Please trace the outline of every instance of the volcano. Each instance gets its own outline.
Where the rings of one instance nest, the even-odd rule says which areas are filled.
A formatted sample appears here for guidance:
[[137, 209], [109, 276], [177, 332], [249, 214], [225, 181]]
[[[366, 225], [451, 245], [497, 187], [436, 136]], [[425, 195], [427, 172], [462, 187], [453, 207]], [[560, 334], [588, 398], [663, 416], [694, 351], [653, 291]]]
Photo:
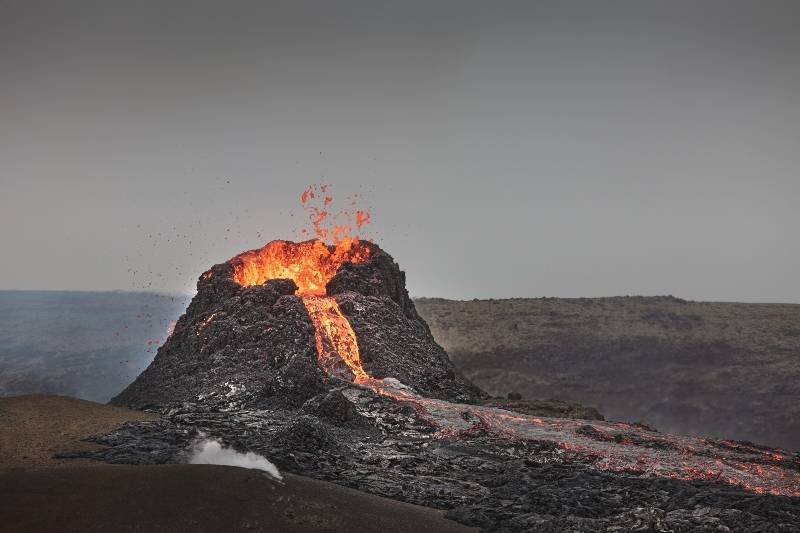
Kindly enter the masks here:
[[245, 407], [296, 406], [342, 382], [379, 384], [385, 378], [392, 378], [428, 397], [467, 403], [480, 401], [482, 392], [457, 373], [444, 350], [435, 342], [426, 323], [418, 315], [405, 287], [405, 276], [393, 259], [375, 244], [348, 237], [331, 246], [317, 239], [297, 243], [278, 239], [261, 248], [245, 252], [201, 274], [196, 295], [149, 367], [110, 403], [135, 408], [161, 408], [200, 401], [208, 405]]
[[417, 313], [405, 287], [405, 275], [391, 256], [374, 243], [346, 236], [329, 245], [318, 239], [296, 242], [277, 240], [209, 268], [198, 280], [197, 293], [149, 367], [111, 402], [116, 405], [161, 412], [161, 420], [132, 423], [92, 440], [105, 448], [74, 453], [114, 463], [148, 464], [186, 462], [188, 450], [198, 435], [209, 435], [241, 451], [253, 451], [272, 459], [280, 468], [411, 503], [447, 509], [449, 517], [490, 531], [613, 531], [637, 529], [658, 531], [795, 530], [800, 526], [800, 455], [749, 443], [667, 435], [635, 424], [538, 416], [488, 406], [488, 396], [459, 374]]

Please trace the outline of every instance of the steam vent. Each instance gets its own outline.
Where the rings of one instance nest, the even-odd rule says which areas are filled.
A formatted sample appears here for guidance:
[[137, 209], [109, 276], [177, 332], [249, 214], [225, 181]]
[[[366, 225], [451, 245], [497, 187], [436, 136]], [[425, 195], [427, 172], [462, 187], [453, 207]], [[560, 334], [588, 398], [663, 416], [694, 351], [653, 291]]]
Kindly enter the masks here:
[[383, 378], [392, 378], [426, 397], [472, 404], [480, 399], [481, 392], [457, 373], [443, 349], [435, 343], [426, 323], [419, 317], [405, 287], [405, 275], [389, 255], [373, 243], [348, 237], [331, 246], [317, 239], [299, 242], [276, 240], [259, 249], [247, 251], [204, 272], [197, 283], [197, 293], [150, 366], [111, 403], [138, 409], [161, 408], [193, 402], [224, 406], [233, 403], [239, 407], [298, 406], [310, 398], [346, 381], [380, 386]]

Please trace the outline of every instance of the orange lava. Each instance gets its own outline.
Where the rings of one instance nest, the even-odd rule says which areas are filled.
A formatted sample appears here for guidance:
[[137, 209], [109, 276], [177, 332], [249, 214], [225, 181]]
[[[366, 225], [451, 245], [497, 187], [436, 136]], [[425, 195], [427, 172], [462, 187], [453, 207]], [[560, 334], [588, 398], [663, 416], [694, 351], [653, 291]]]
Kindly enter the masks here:
[[361, 365], [359, 350], [355, 333], [346, 317], [342, 313], [335, 299], [331, 297], [309, 296], [303, 296], [302, 300], [314, 325], [318, 364], [329, 375], [353, 381], [357, 383], [366, 381], [369, 377]]
[[325, 296], [327, 284], [344, 262], [361, 263], [370, 259], [371, 248], [357, 238], [345, 237], [334, 246], [326, 246], [321, 240], [313, 240], [297, 243], [279, 240], [273, 241], [262, 248], [242, 253], [230, 260], [234, 270], [233, 279], [242, 286], [260, 285], [271, 279], [292, 279], [298, 287], [296, 294], [300, 296], [314, 325], [318, 364], [329, 375], [358, 382], [364, 381], [368, 376], [361, 365], [356, 336], [347, 319], [341, 312], [335, 298]]
[[[348, 223], [336, 223], [344, 217], [353, 217], [358, 231], [370, 222], [370, 212], [361, 210], [336, 212], [329, 209], [333, 199], [326, 184], [311, 185], [301, 193], [300, 200], [310, 222], [311, 230], [303, 229], [302, 234], [312, 234], [317, 238], [299, 243], [280, 240], [273, 241], [261, 248], [240, 254], [229, 261], [234, 270], [233, 279], [242, 286], [260, 285], [271, 279], [292, 279], [298, 287], [296, 294], [301, 297], [314, 326], [318, 361], [321, 368], [330, 375], [363, 383], [369, 377], [361, 366], [359, 350], [355, 333], [333, 297], [326, 297], [326, 286], [344, 263], [362, 263], [370, 260], [372, 248], [366, 243], [351, 235], [352, 226]], [[333, 245], [326, 245], [325, 241], [332, 241]]]
[[242, 253], [230, 260], [234, 270], [233, 279], [242, 286], [260, 285], [271, 279], [292, 279], [298, 286], [297, 295], [324, 295], [326, 286], [344, 262], [361, 263], [370, 260], [371, 248], [364, 242], [352, 237], [344, 237], [334, 247], [329, 247], [319, 240], [311, 240], [298, 243], [280, 240], [273, 241], [261, 248]]
[[329, 195], [329, 186], [325, 184], [312, 184], [300, 194], [300, 201], [310, 223], [310, 229], [301, 229], [300, 234], [306, 236], [312, 236], [323, 241], [331, 241], [336, 244], [350, 235], [353, 229], [352, 224], [354, 221], [358, 232], [362, 231], [366, 225], [370, 223], [371, 217], [370, 212], [362, 209], [355, 209], [357, 195], [350, 197], [350, 209], [338, 210], [332, 210], [333, 197]]

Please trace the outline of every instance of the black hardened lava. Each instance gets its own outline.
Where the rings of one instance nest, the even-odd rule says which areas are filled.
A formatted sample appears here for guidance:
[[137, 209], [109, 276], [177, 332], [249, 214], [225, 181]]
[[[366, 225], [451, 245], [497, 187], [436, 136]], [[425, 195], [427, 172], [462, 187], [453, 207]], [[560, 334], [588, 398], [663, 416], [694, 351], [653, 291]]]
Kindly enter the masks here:
[[[721, 473], [736, 468], [758, 480], [759, 472], [771, 475], [768, 487], [790, 493], [793, 479], [800, 477], [800, 457], [783, 451], [732, 442], [672, 437], [631, 425], [610, 422], [541, 418], [480, 405], [485, 395], [459, 375], [417, 314], [406, 292], [404, 275], [389, 255], [375, 246], [369, 262], [343, 265], [326, 286], [355, 332], [364, 370], [389, 391], [327, 376], [317, 364], [314, 327], [291, 280], [274, 280], [244, 288], [234, 281], [231, 264], [218, 264], [200, 278], [196, 296], [149, 368], [111, 403], [161, 412], [159, 421], [130, 423], [109, 434], [92, 438], [104, 448], [74, 453], [116, 463], [142, 464], [186, 462], [192, 442], [202, 433], [239, 450], [261, 453], [283, 470], [326, 480], [390, 498], [447, 510], [449, 518], [490, 531], [800, 531], [800, 497], [762, 493], [765, 487], [732, 484], [709, 468], [658, 469], [654, 461], [686, 457], [698, 464], [720, 464]], [[641, 454], [642, 468], [629, 459]], [[774, 484], [784, 474], [789, 485]]]

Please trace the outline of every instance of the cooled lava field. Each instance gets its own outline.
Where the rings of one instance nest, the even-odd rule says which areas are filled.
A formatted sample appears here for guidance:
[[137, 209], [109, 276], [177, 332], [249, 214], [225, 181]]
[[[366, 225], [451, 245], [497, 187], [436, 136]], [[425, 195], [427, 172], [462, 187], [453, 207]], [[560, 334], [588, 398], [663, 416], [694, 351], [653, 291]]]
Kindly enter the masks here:
[[457, 371], [409, 300], [403, 272], [390, 256], [373, 243], [347, 237], [330, 246], [317, 239], [303, 242], [275, 241], [210, 268], [198, 280], [197, 293], [150, 366], [111, 402], [116, 405], [160, 413], [159, 420], [129, 422], [113, 432], [91, 438], [103, 448], [65, 454], [125, 464], [186, 463], [192, 444], [201, 435], [211, 436], [238, 450], [263, 454], [281, 469], [401, 501], [446, 510], [448, 518], [489, 531], [797, 531], [800, 527], [800, 455], [751, 443], [668, 435], [639, 425], [594, 419], [554, 418], [503, 409]]

